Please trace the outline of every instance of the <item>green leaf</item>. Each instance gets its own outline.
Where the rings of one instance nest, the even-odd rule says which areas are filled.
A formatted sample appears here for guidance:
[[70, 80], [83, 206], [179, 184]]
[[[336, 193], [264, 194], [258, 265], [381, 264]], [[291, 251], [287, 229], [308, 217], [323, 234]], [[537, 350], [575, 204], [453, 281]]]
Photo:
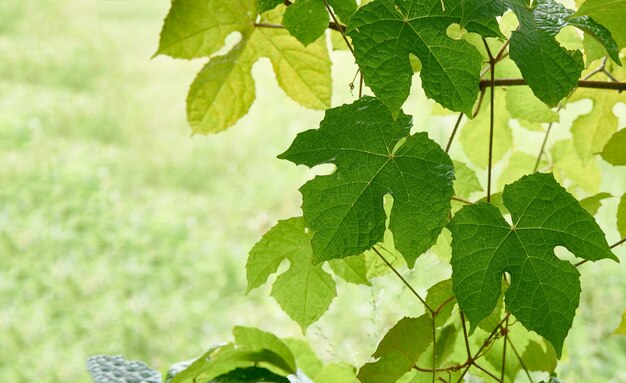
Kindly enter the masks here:
[[285, 377], [276, 374], [264, 368], [256, 367], [249, 367], [247, 368], [238, 368], [226, 374], [220, 376], [212, 380], [211, 383], [259, 383], [263, 382], [274, 383], [289, 383], [290, 381]]
[[[616, 41], [618, 46], [620, 49], [626, 47], [626, 23], [624, 23], [624, 16], [626, 13], [626, 0], [588, 0], [584, 2], [574, 16], [589, 16], [601, 24], [609, 30]], [[619, 64], [619, 60], [613, 59]]]
[[600, 154], [604, 160], [615, 166], [622, 166], [626, 165], [626, 129], [620, 130], [611, 137], [605, 145]]
[[594, 155], [602, 151], [605, 146], [617, 130], [619, 122], [617, 116], [613, 113], [613, 109], [616, 104], [620, 102], [626, 102], [626, 94], [613, 91], [601, 91], [589, 89], [578, 89], [569, 101], [575, 101], [583, 99], [590, 99], [593, 103], [593, 107], [590, 113], [579, 116], [573, 123], [571, 129], [574, 147], [584, 166], [594, 157]]
[[[355, 0], [328, 0], [329, 5], [331, 6], [334, 12], [338, 17], [341, 21], [348, 22], [349, 19], [354, 13], [357, 9], [357, 4]], [[317, 1], [323, 1], [319, 0]]]
[[617, 228], [622, 238], [626, 237], [626, 192], [621, 198], [618, 206], [617, 213]]
[[537, 157], [520, 151], [515, 151], [509, 158], [507, 164], [498, 179], [498, 190], [502, 191], [507, 184], [509, 184], [525, 175], [532, 173], [534, 165]]
[[289, 260], [290, 266], [288, 270], [277, 277], [273, 285], [271, 294], [289, 316], [301, 326], [304, 331], [327, 311], [336, 294], [335, 283], [330, 274], [324, 271], [321, 264], [313, 265], [312, 261], [311, 234], [304, 228], [304, 222], [302, 218], [293, 218], [281, 221], [266, 233], [263, 237], [251, 250], [246, 266], [249, 291], [265, 283], [270, 275], [276, 272], [279, 265], [285, 259]]
[[401, 113], [395, 121], [387, 108], [376, 98], [364, 97], [351, 104], [327, 110], [319, 129], [306, 131], [298, 135], [288, 150], [278, 157], [311, 167], [326, 163], [336, 164], [335, 173], [310, 180], [300, 189], [303, 197], [303, 210], [305, 223], [313, 232], [312, 242], [314, 263], [359, 254], [383, 239], [386, 225], [383, 197], [389, 193], [394, 199], [389, 225], [396, 246], [412, 268], [417, 257], [433, 245], [446, 222], [453, 190], [452, 185], [454, 174], [452, 162], [446, 153], [424, 133], [409, 135], [412, 118]]
[[567, 189], [571, 190], [579, 187], [586, 192], [594, 194], [598, 193], [601, 180], [601, 173], [595, 162], [591, 161], [584, 166], [575, 151], [573, 145], [572, 140], [563, 140], [555, 143], [551, 148], [552, 162], [552, 170], [555, 177], [560, 183], [564, 184], [569, 180], [571, 182]]
[[355, 369], [353, 366], [343, 363], [335, 363], [324, 366], [320, 373], [313, 379], [313, 383], [358, 383]]
[[556, 368], [558, 362], [556, 353], [552, 345], [546, 342], [538, 340], [531, 340], [526, 347], [522, 355], [522, 360], [529, 371], [540, 371], [553, 372]]
[[581, 206], [594, 217], [601, 205], [601, 201], [607, 198], [613, 197], [608, 193], [602, 192], [586, 198], [579, 202]]
[[459, 23], [472, 32], [479, 31], [485, 35], [498, 36], [492, 27], [496, 16], [502, 12], [498, 7], [486, 7], [476, 15], [466, 1], [458, 0], [446, 0], [444, 11], [439, 0], [378, 0], [367, 4], [359, 9], [351, 18], [347, 32], [352, 38], [357, 62], [363, 74], [366, 83], [372, 90], [391, 110], [394, 115], [399, 112], [409, 93], [413, 71], [408, 54], [414, 54], [422, 63], [421, 73], [422, 85], [427, 96], [433, 99], [448, 109], [471, 115], [473, 105], [478, 95], [482, 56], [472, 45], [463, 40], [454, 40], [447, 36], [446, 30], [451, 24]]
[[428, 305], [434, 310], [440, 309], [436, 317], [436, 324], [439, 326], [443, 325], [451, 315], [456, 301], [452, 288], [452, 280], [448, 279], [437, 283], [428, 289], [428, 293], [425, 300]]
[[[325, 41], [321, 39], [305, 48], [286, 31], [281, 29], [256, 27], [251, 29], [241, 30], [242, 40], [226, 55], [213, 57], [198, 74], [191, 87], [187, 99], [187, 118], [194, 132], [203, 134], [219, 132], [231, 126], [247, 113], [255, 98], [255, 85], [251, 72], [253, 64], [263, 57], [270, 58], [278, 83], [288, 96], [303, 106], [314, 109], [325, 109], [330, 105], [331, 87], [330, 61]], [[265, 13], [261, 21], [276, 22], [284, 6], [273, 11]]]
[[306, 46], [315, 41], [323, 35], [328, 26], [329, 18], [326, 8], [322, 0], [299, 0], [286, 8], [282, 21], [282, 23], [292, 36], [296, 37], [302, 44]]
[[432, 342], [432, 319], [426, 314], [416, 318], [404, 318], [397, 323], [384, 337], [378, 346], [377, 350], [372, 356], [377, 359], [375, 362], [367, 363], [359, 370], [358, 378], [361, 383], [393, 383], [411, 369], [420, 356], [428, 347]]
[[258, 329], [253, 327], [236, 326], [233, 330], [233, 334], [236, 342], [242, 348], [253, 350], [266, 350], [274, 353], [284, 361], [283, 365], [277, 365], [285, 371], [289, 373], [296, 373], [296, 364], [293, 354], [286, 344], [275, 335]]
[[247, 37], [253, 30], [256, 16], [256, 0], [237, 0], [226, 2], [219, 2], [207, 0], [174, 0], [169, 12], [164, 21], [158, 50], [154, 55], [165, 54], [175, 58], [189, 59], [209, 56], [221, 49], [224, 45], [225, 38], [233, 32], [238, 32]]
[[[488, 168], [488, 162], [489, 132], [490, 128], [489, 121], [490, 117], [489, 108], [489, 104], [490, 90], [487, 90], [485, 96], [486, 102], [483, 103], [477, 117], [469, 121], [463, 126], [459, 137], [463, 150], [472, 163], [482, 168]], [[510, 117], [505, 107], [505, 96], [503, 91], [496, 91], [495, 96], [495, 105], [496, 105], [494, 122], [493, 155], [493, 162], [494, 164], [504, 157], [513, 145], [513, 134], [508, 122]]]
[[537, 332], [552, 343], [560, 356], [563, 342], [572, 323], [580, 293], [579, 273], [571, 263], [559, 259], [552, 253], [555, 246], [564, 246], [576, 256], [593, 261], [607, 258], [617, 260], [610, 250], [603, 233], [591, 215], [582, 208], [575, 199], [560, 186], [550, 174], [535, 173], [506, 186], [503, 193], [504, 204], [511, 213], [513, 225], [508, 224], [494, 205], [483, 203], [467, 206], [457, 213], [448, 226], [452, 234], [452, 277], [454, 289], [459, 305], [474, 327], [494, 309], [501, 294], [501, 282], [503, 273], [507, 272], [511, 277], [511, 284], [505, 294], [506, 307], [527, 329]]
[[612, 57], [617, 57], [618, 50], [614, 40], [606, 29], [587, 17], [571, 17], [573, 12], [553, 0], [535, 0], [532, 6], [527, 5], [526, 0], [505, 0], [516, 15], [520, 23], [519, 29], [512, 32], [510, 42], [510, 57], [516, 63], [529, 86], [537, 97], [551, 107], [555, 106], [575, 89], [582, 70], [585, 68], [581, 51], [569, 51], [560, 46], [555, 37], [562, 28], [569, 25], [574, 26], [592, 35], [603, 43]]
[[621, 321], [617, 328], [613, 331], [613, 334], [626, 336], [626, 311], [624, 311], [624, 313], [622, 315]]
[[457, 196], [464, 198], [469, 198], [472, 193], [482, 191], [483, 189], [474, 171], [465, 164], [458, 161], [454, 161], [455, 175], [454, 189]]
[[279, 5], [284, 3], [284, 0], [258, 0], [259, 14], [263, 13], [274, 9]]
[[350, 283], [366, 285], [371, 285], [368, 278], [368, 266], [364, 255], [357, 255], [355, 256], [351, 256], [341, 259], [336, 259], [329, 261], [330, 266], [334, 273], [336, 275]]
[[287, 345], [294, 355], [298, 369], [303, 371], [308, 376], [315, 376], [323, 369], [323, 364], [315, 352], [311, 347], [310, 343], [304, 340], [292, 338], [288, 338], [283, 340], [286, 345]]

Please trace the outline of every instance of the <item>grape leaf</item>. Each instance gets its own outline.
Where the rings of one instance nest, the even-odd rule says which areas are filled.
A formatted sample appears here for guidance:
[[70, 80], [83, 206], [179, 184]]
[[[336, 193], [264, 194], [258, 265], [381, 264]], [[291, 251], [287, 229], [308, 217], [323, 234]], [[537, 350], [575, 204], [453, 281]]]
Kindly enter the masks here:
[[296, 37], [302, 44], [306, 46], [315, 41], [323, 35], [328, 26], [329, 18], [326, 8], [322, 0], [299, 0], [286, 8], [282, 21], [282, 23], [292, 36]]
[[[470, 115], [478, 93], [482, 56], [471, 44], [463, 40], [454, 40], [447, 36], [446, 30], [451, 24], [459, 23], [469, 31], [495, 37], [500, 35], [494, 18], [503, 12], [503, 7], [488, 1], [473, 2], [461, 0], [446, 0], [444, 11], [440, 0], [377, 0], [362, 6], [351, 18], [346, 33], [352, 37], [356, 60], [363, 74], [365, 82], [372, 90], [391, 110], [394, 115], [398, 113], [409, 93], [413, 71], [408, 54], [413, 54], [422, 62], [421, 77], [425, 93], [446, 108]], [[473, 6], [477, 3], [483, 5], [478, 13]]]
[[278, 276], [273, 285], [271, 294], [289, 316], [301, 326], [304, 331], [327, 311], [336, 294], [336, 285], [331, 275], [324, 271], [321, 264], [315, 265], [311, 264], [312, 252], [310, 240], [312, 235], [305, 230], [303, 218], [292, 218], [281, 221], [266, 233], [263, 237], [251, 250], [246, 266], [249, 291], [265, 283], [270, 275], [276, 272], [279, 265], [285, 259], [289, 260], [290, 266], [286, 272]]
[[472, 193], [475, 192], [482, 191], [483, 189], [474, 171], [465, 164], [454, 160], [455, 176], [454, 188], [456, 195], [465, 198], [469, 198]]
[[618, 59], [617, 45], [608, 30], [588, 17], [572, 17], [573, 11], [566, 8], [553, 0], [536, 0], [530, 5], [524, 0], [504, 0], [516, 15], [520, 24], [519, 29], [512, 32], [510, 40], [510, 57], [516, 63], [529, 86], [537, 97], [551, 107], [555, 106], [577, 86], [577, 82], [584, 67], [582, 53], [578, 51], [569, 51], [561, 47], [554, 37], [565, 26], [572, 25], [595, 37], [606, 47], [611, 57]]
[[610, 138], [600, 153], [603, 159], [613, 165], [618, 166], [622, 166], [626, 165], [626, 129], [621, 129]]
[[258, 4], [259, 12], [260, 14], [265, 12], [271, 10], [275, 9], [277, 6], [284, 3], [284, 0], [258, 0]]
[[[187, 99], [187, 117], [194, 133], [213, 133], [221, 131], [231, 126], [247, 113], [256, 96], [254, 82], [251, 72], [253, 64], [263, 57], [269, 57], [279, 84], [288, 96], [303, 106], [314, 109], [325, 109], [330, 105], [331, 87], [330, 61], [324, 39], [305, 47], [286, 31], [282, 29], [255, 27], [257, 10], [255, 1], [241, 0], [234, 2], [208, 4], [208, 0], [179, 0], [173, 2], [171, 10], [165, 20], [158, 54], [162, 53], [179, 58], [192, 58], [212, 55], [223, 47], [225, 36], [238, 31], [242, 37], [238, 44], [224, 55], [212, 57], [199, 73], [191, 86]], [[285, 7], [281, 6], [262, 15], [261, 22], [277, 23]]]
[[[489, 102], [483, 102], [477, 117], [467, 122], [462, 128], [459, 139], [461, 143], [463, 150], [472, 163], [482, 168], [488, 168], [488, 159], [489, 153], [488, 148], [490, 123]], [[494, 164], [504, 157], [513, 145], [513, 135], [509, 123], [510, 117], [506, 108], [504, 108], [505, 102], [505, 96], [504, 92], [496, 90], [494, 100], [496, 105], [494, 122], [493, 155], [493, 162]], [[485, 100], [489, 100], [491, 90], [487, 89], [485, 96]]]
[[274, 373], [264, 368], [256, 367], [248, 367], [246, 368], [237, 368], [210, 381], [210, 383], [265, 383], [263, 382], [272, 383], [288, 383], [291, 381], [283, 376]]
[[368, 266], [364, 255], [362, 253], [361, 255], [351, 256], [341, 259], [334, 259], [329, 262], [334, 274], [350, 283], [366, 285], [371, 285], [368, 278]]
[[529, 371], [541, 371], [552, 372], [556, 369], [557, 363], [557, 355], [552, 345], [543, 341], [531, 340], [526, 347], [526, 348], [522, 355], [522, 360]]
[[286, 344], [275, 335], [253, 327], [235, 326], [233, 330], [233, 334], [236, 343], [239, 347], [254, 350], [267, 350], [279, 356], [284, 362], [284, 367], [280, 365], [286, 372], [295, 373], [296, 369], [295, 357]]
[[453, 190], [454, 170], [449, 156], [423, 132], [410, 136], [411, 118], [402, 113], [394, 120], [388, 108], [375, 98], [364, 97], [351, 104], [327, 110], [319, 129], [300, 133], [289, 148], [280, 158], [310, 167], [331, 162], [337, 167], [333, 174], [317, 177], [300, 188], [303, 198], [303, 211], [305, 223], [313, 232], [312, 242], [314, 263], [361, 253], [383, 239], [386, 226], [383, 196], [390, 193], [394, 200], [389, 223], [396, 247], [412, 268], [416, 259], [434, 243], [446, 222]]
[[586, 192], [594, 194], [598, 192], [601, 179], [601, 173], [595, 161], [590, 161], [584, 166], [576, 153], [571, 140], [562, 140], [553, 144], [551, 149], [552, 163], [552, 171], [555, 177], [560, 183], [565, 183], [567, 179], [572, 182], [567, 188], [571, 190], [579, 187]]
[[403, 318], [392, 328], [386, 334], [378, 346], [376, 351], [372, 356], [378, 360], [368, 363], [361, 367], [358, 374], [358, 378], [361, 383], [393, 383], [411, 369], [420, 356], [428, 347], [432, 342], [432, 319], [426, 314], [416, 318]]
[[437, 283], [428, 289], [428, 293], [425, 300], [428, 305], [434, 310], [439, 310], [436, 317], [436, 324], [439, 326], [443, 325], [451, 315], [456, 301], [453, 293], [451, 280], [447, 279]]
[[[576, 13], [575, 16], [589, 16], [600, 23], [610, 31], [620, 49], [626, 47], [626, 23], [624, 23], [624, 15], [626, 15], [626, 0], [586, 0], [581, 6]], [[615, 62], [619, 63], [619, 59]]]
[[324, 366], [320, 372], [313, 380], [314, 383], [357, 383], [356, 372], [353, 366], [343, 363], [335, 363]]
[[[595, 155], [603, 150], [603, 148], [617, 130], [619, 121], [617, 116], [613, 113], [613, 109], [616, 104], [620, 102], [626, 102], [626, 93], [622, 93], [613, 91], [601, 91], [589, 89], [578, 89], [570, 99], [571, 102], [583, 99], [590, 99], [593, 103], [593, 107], [589, 113], [576, 118], [572, 125], [571, 129], [574, 147], [583, 164], [586, 165]], [[622, 149], [617, 152], [624, 152]]]
[[596, 214], [601, 205], [601, 201], [612, 196], [610, 193], [602, 192], [586, 198], [579, 201], [580, 205], [593, 216]]
[[452, 273], [453, 287], [459, 305], [474, 327], [494, 309], [501, 293], [502, 273], [507, 272], [511, 277], [511, 284], [505, 294], [506, 308], [528, 329], [536, 332], [551, 342], [560, 356], [564, 339], [571, 326], [578, 303], [580, 291], [579, 273], [573, 265], [556, 257], [553, 252], [554, 246], [564, 246], [576, 256], [593, 261], [607, 258], [617, 260], [610, 250], [603, 233], [591, 215], [579, 206], [578, 202], [557, 183], [551, 174], [534, 173], [506, 186], [503, 193], [504, 204], [511, 213], [513, 225], [508, 224], [495, 206], [483, 203], [467, 206], [457, 213], [448, 226], [452, 234]]
[[626, 192], [620, 199], [618, 207], [616, 217], [617, 215], [617, 228], [622, 238], [626, 238]]

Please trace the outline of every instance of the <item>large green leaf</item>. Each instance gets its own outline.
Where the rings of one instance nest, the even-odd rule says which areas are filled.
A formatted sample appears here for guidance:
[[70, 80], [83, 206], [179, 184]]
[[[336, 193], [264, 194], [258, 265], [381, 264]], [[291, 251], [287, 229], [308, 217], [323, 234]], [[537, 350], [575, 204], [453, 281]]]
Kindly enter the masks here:
[[447, 220], [453, 189], [454, 172], [452, 162], [446, 153], [424, 133], [410, 135], [411, 118], [401, 113], [395, 121], [388, 108], [375, 98], [364, 97], [351, 104], [327, 110], [319, 129], [306, 131], [298, 135], [288, 150], [278, 157], [311, 167], [327, 163], [336, 164], [336, 171], [329, 175], [316, 177], [301, 188], [305, 223], [313, 232], [312, 242], [314, 263], [361, 253], [383, 239], [386, 226], [383, 198], [387, 193], [394, 198], [389, 224], [397, 248], [412, 267], [416, 258], [433, 245]]
[[616, 166], [622, 166], [626, 165], [626, 129], [622, 129], [616, 133], [607, 141], [600, 154], [604, 160]]
[[404, 318], [397, 323], [393, 328], [389, 330], [380, 343], [376, 351], [372, 356], [377, 359], [375, 362], [367, 363], [359, 370], [358, 376], [360, 383], [393, 383], [411, 369], [420, 356], [428, 347], [432, 342], [432, 319], [426, 314], [416, 318]]
[[584, 2], [574, 16], [589, 16], [601, 24], [609, 30], [616, 41], [620, 49], [626, 47], [626, 24], [624, 21], [624, 15], [626, 15], [626, 0], [588, 0]]
[[452, 277], [454, 289], [459, 305], [474, 327], [494, 309], [501, 293], [502, 274], [506, 272], [511, 276], [511, 284], [505, 294], [506, 308], [527, 328], [540, 334], [553, 344], [559, 355], [565, 338], [571, 326], [578, 303], [580, 291], [579, 273], [571, 263], [559, 259], [552, 253], [555, 246], [564, 246], [576, 256], [593, 261], [607, 258], [617, 260], [610, 250], [603, 233], [591, 215], [581, 207], [576, 200], [560, 186], [550, 174], [535, 173], [506, 186], [503, 193], [504, 204], [511, 214], [512, 225], [506, 221], [495, 206], [485, 203], [467, 206], [457, 213], [448, 226], [452, 234]]
[[[241, 34], [240, 42], [226, 54], [213, 57], [198, 74], [190, 88], [187, 100], [187, 117], [194, 133], [216, 133], [231, 126], [247, 113], [256, 96], [254, 80], [251, 74], [252, 67], [261, 57], [267, 57], [271, 61], [278, 83], [288, 96], [303, 106], [314, 109], [326, 109], [330, 104], [331, 86], [330, 60], [324, 39], [305, 47], [284, 29], [255, 27], [256, 13], [256, 1], [240, 0], [235, 2], [217, 3], [206, 0], [177, 0], [172, 3], [172, 7], [163, 27], [161, 46], [158, 52], [181, 58], [192, 58], [212, 55], [224, 46], [224, 38], [235, 31]], [[261, 21], [273, 23], [278, 22], [285, 7], [280, 6], [274, 10], [263, 14]]]
[[618, 52], [617, 46], [608, 30], [588, 17], [572, 17], [573, 11], [566, 8], [554, 0], [535, 0], [530, 6], [526, 0], [504, 0], [517, 16], [520, 24], [519, 30], [513, 31], [510, 40], [510, 57], [518, 66], [524, 78], [537, 97], [551, 107], [555, 106], [577, 86], [577, 82], [584, 67], [582, 53], [578, 51], [569, 51], [559, 45], [555, 37], [562, 28], [571, 25], [576, 27], [595, 37], [604, 45], [611, 56], [616, 60]]
[[281, 221], [266, 233], [263, 237], [251, 250], [246, 266], [249, 291], [265, 283], [270, 275], [276, 272], [278, 267], [283, 260], [289, 260], [290, 266], [288, 270], [277, 277], [273, 285], [271, 294], [287, 314], [301, 326], [304, 331], [327, 311], [336, 294], [336, 286], [332, 277], [322, 269], [322, 264], [312, 265], [311, 234], [305, 230], [303, 218], [293, 218]]
[[[494, 2], [482, 1], [445, 0], [445, 11], [440, 0], [376, 0], [360, 8], [350, 19], [347, 32], [352, 37], [356, 58], [366, 83], [372, 90], [391, 110], [394, 115], [398, 113], [409, 93], [413, 71], [409, 58], [410, 53], [420, 59], [422, 65], [421, 74], [422, 84], [426, 95], [450, 110], [461, 111], [469, 116], [478, 93], [482, 56], [472, 45], [463, 40], [455, 40], [447, 36], [446, 29], [452, 24], [457, 23], [474, 32], [479, 31], [484, 35], [499, 36], [495, 16], [502, 13], [503, 8]], [[479, 12], [472, 5], [483, 5]]]

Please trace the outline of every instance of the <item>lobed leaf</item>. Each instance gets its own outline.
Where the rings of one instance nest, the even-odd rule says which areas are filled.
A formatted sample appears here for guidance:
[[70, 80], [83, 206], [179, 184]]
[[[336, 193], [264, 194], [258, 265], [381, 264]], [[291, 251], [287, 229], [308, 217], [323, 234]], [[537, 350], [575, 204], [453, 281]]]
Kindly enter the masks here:
[[467, 316], [473, 328], [494, 309], [501, 293], [501, 282], [503, 273], [509, 273], [512, 282], [505, 294], [506, 308], [528, 329], [536, 332], [551, 342], [560, 357], [564, 340], [571, 326], [578, 303], [580, 291], [579, 273], [573, 265], [556, 257], [553, 252], [555, 246], [564, 246], [576, 256], [593, 261], [607, 258], [617, 260], [610, 250], [603, 233], [591, 215], [581, 207], [575, 199], [560, 186], [550, 174], [534, 173], [506, 186], [503, 193], [504, 204], [511, 214], [512, 224], [507, 223], [495, 206], [483, 203], [467, 206], [457, 213], [448, 226], [452, 234], [452, 277], [454, 291], [460, 307]]
[[447, 220], [453, 189], [454, 172], [452, 162], [446, 153], [424, 133], [409, 135], [412, 118], [402, 113], [394, 120], [388, 108], [375, 98], [364, 97], [351, 104], [327, 110], [319, 129], [306, 131], [298, 135], [288, 150], [278, 157], [310, 167], [326, 163], [334, 163], [337, 167], [333, 174], [317, 177], [300, 188], [303, 198], [303, 212], [306, 225], [313, 231], [312, 243], [314, 263], [359, 254], [383, 239], [386, 227], [386, 217], [382, 198], [389, 193], [394, 200], [388, 225], [397, 248], [412, 267], [417, 257], [433, 245]]

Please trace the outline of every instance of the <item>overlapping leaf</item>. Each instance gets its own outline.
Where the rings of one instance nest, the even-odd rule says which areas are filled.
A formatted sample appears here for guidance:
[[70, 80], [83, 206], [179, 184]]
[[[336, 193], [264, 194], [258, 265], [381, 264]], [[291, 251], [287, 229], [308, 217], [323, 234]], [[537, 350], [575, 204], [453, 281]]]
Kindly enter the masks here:
[[[323, 0], [299, 0], [289, 6], [285, 12], [282, 22], [289, 32], [301, 42], [305, 45], [307, 45], [315, 41], [323, 35], [328, 26], [329, 20], [329, 15]], [[355, 0], [327, 0], [329, 4], [340, 18], [347, 21], [352, 14], [356, 11], [357, 6]]]
[[506, 272], [511, 276], [511, 284], [505, 295], [506, 307], [525, 327], [538, 333], [551, 342], [560, 356], [563, 342], [572, 323], [580, 294], [579, 273], [573, 265], [556, 257], [553, 252], [555, 246], [564, 246], [577, 256], [588, 260], [617, 259], [611, 252], [602, 231], [589, 213], [579, 206], [578, 202], [557, 183], [552, 175], [537, 173], [524, 177], [505, 188], [503, 194], [504, 204], [511, 213], [512, 224], [506, 222], [496, 207], [485, 203], [467, 206], [457, 213], [448, 226], [453, 235], [452, 248], [453, 286], [459, 305], [474, 327], [494, 309], [501, 293], [502, 274]]
[[409, 58], [411, 53], [421, 60], [421, 79], [426, 95], [450, 110], [466, 112], [469, 116], [478, 93], [482, 56], [471, 44], [462, 40], [454, 40], [447, 36], [446, 29], [452, 24], [459, 23], [471, 32], [479, 32], [486, 36], [498, 36], [499, 32], [495, 16], [502, 13], [504, 5], [498, 2], [484, 1], [445, 0], [445, 11], [440, 0], [376, 0], [360, 8], [350, 20], [347, 32], [352, 38], [357, 62], [363, 74], [366, 83], [381, 100], [396, 114], [408, 96], [413, 72]]
[[289, 269], [278, 277], [274, 283], [271, 294], [277, 301], [285, 312], [305, 330], [325, 313], [336, 295], [336, 286], [332, 277], [322, 269], [322, 264], [312, 265], [311, 234], [305, 230], [303, 218], [292, 218], [280, 222], [266, 233], [263, 237], [251, 250], [246, 266], [249, 291], [265, 283], [270, 275], [276, 272], [280, 263], [286, 259], [291, 263]]
[[626, 129], [622, 129], [616, 133], [607, 141], [602, 150], [600, 154], [604, 160], [615, 166], [622, 166], [626, 165]]
[[389, 224], [397, 248], [411, 267], [419, 255], [433, 245], [446, 221], [453, 192], [452, 184], [454, 177], [452, 162], [446, 153], [424, 133], [409, 135], [412, 118], [402, 113], [394, 120], [388, 108], [375, 98], [365, 97], [351, 104], [327, 110], [319, 129], [307, 131], [298, 135], [289, 149], [278, 157], [311, 167], [326, 163], [336, 164], [337, 168], [333, 174], [316, 177], [301, 188], [305, 224], [313, 231], [312, 244], [315, 263], [361, 253], [383, 239], [386, 217], [382, 199], [387, 193], [394, 198]]
[[[175, 0], [165, 21], [157, 54], [165, 54], [178, 58], [194, 58], [211, 56], [223, 47], [225, 37], [234, 32], [241, 33], [241, 39], [235, 47], [224, 55], [213, 57], [199, 73], [191, 86], [187, 100], [187, 117], [194, 133], [213, 133], [221, 131], [231, 126], [247, 113], [256, 96], [251, 70], [254, 63], [263, 57], [268, 57], [272, 63], [279, 84], [289, 97], [307, 108], [323, 109], [329, 106], [331, 92], [330, 61], [324, 39], [305, 47], [284, 29], [256, 27], [257, 5], [256, 0], [239, 0], [232, 2], [210, 2], [206, 0]], [[279, 21], [285, 6], [280, 6], [275, 10], [263, 14], [261, 21], [275, 23]]]
[[535, 0], [530, 6], [526, 0], [503, 0], [512, 10], [518, 18], [520, 25], [519, 29], [513, 32], [510, 39], [510, 57], [516, 63], [529, 86], [537, 97], [551, 107], [555, 106], [577, 86], [577, 82], [584, 67], [581, 51], [569, 51], [560, 46], [555, 37], [562, 28], [569, 25], [574, 26], [593, 36], [604, 45], [611, 56], [615, 60], [619, 60], [617, 46], [609, 31], [601, 25], [588, 17], [572, 17], [574, 12], [553, 0]]
[[609, 30], [616, 41], [620, 49], [626, 47], [626, 24], [624, 21], [624, 15], [626, 15], [626, 0], [588, 0], [584, 2], [574, 16], [588, 16], [600, 23]]

